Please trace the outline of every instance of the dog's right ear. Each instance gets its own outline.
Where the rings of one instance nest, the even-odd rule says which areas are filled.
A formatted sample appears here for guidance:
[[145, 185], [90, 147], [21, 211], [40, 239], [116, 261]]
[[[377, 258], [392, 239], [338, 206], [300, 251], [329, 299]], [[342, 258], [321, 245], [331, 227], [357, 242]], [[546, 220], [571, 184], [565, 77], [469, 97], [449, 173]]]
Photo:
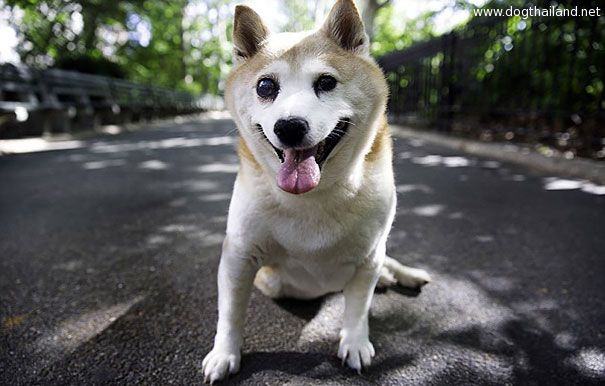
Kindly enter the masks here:
[[252, 9], [244, 5], [237, 5], [235, 9], [233, 32], [234, 61], [241, 62], [246, 60], [254, 55], [259, 49], [261, 45], [266, 39], [270, 32], [263, 22], [260, 16]]
[[365, 55], [369, 55], [369, 39], [365, 31], [361, 16], [353, 0], [337, 0], [324, 23], [323, 28], [327, 35], [346, 50]]

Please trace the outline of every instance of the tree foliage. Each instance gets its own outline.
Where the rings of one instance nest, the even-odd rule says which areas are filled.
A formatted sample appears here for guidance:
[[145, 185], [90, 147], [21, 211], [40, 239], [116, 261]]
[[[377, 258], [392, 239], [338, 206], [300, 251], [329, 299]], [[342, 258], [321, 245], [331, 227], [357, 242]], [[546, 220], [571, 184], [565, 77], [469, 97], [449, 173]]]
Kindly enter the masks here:
[[408, 20], [404, 20], [396, 12], [395, 8], [391, 5], [387, 5], [379, 10], [375, 16], [375, 25], [371, 48], [373, 54], [378, 57], [390, 52], [403, 49], [410, 46], [416, 42], [423, 41], [436, 35], [429, 20], [434, 14], [430, 12], [426, 12], [416, 19]]
[[[543, 143], [565, 152], [567, 158], [577, 155], [605, 158], [605, 101], [605, 27], [605, 15], [576, 17], [535, 17], [525, 19], [521, 17], [475, 17], [448, 34], [417, 45], [411, 50], [392, 54], [383, 59], [391, 87], [391, 112], [402, 115], [410, 114], [425, 117], [430, 124], [447, 126], [454, 121], [453, 129], [486, 139], [497, 138]], [[485, 6], [491, 8], [508, 7], [519, 2], [493, 1]], [[586, 9], [595, 8], [600, 4], [595, 0], [588, 0], [581, 6]], [[535, 6], [546, 9], [552, 4], [547, 0], [536, 0]], [[576, 5], [568, 0], [561, 7], [571, 8]], [[393, 47], [386, 47], [385, 52], [391, 52]], [[387, 40], [394, 41], [395, 35]]]
[[366, 32], [372, 41], [374, 38], [375, 26], [375, 22], [376, 16], [379, 10], [391, 4], [391, 0], [360, 0], [357, 2], [362, 15], [362, 17], [366, 31]]
[[137, 81], [186, 90], [196, 93], [205, 92], [216, 94], [220, 88], [220, 81], [230, 65], [230, 47], [227, 41], [227, 34], [231, 27], [231, 2], [224, 0], [173, 0], [169, 2], [157, 0], [131, 0], [112, 2], [104, 0], [5, 0], [15, 16], [13, 22], [21, 41], [17, 49], [22, 61], [30, 65], [41, 67], [52, 66], [127, 78]]

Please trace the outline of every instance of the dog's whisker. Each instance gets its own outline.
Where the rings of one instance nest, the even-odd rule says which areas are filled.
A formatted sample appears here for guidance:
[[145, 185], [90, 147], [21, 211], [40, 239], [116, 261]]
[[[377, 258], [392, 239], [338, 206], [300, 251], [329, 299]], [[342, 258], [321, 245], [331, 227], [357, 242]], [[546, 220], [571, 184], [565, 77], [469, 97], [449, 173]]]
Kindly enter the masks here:
[[339, 119], [338, 122], [341, 123], [346, 123], [353, 126], [356, 126], [356, 124], [346, 119]]
[[237, 132], [238, 132], [237, 126], [236, 128], [234, 128], [230, 130], [226, 133], [226, 136], [229, 136]]

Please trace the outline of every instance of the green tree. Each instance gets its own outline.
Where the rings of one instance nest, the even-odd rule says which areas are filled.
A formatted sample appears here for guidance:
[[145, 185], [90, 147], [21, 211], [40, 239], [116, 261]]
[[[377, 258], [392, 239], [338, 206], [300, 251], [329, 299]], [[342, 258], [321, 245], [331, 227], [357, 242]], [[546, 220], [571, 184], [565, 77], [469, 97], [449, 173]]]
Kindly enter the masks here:
[[415, 19], [409, 20], [404, 19], [402, 15], [398, 15], [393, 5], [388, 5], [381, 8], [377, 13], [375, 17], [375, 22], [374, 37], [372, 41], [371, 50], [374, 56], [379, 57], [390, 52], [403, 49], [410, 46], [416, 42], [423, 41], [435, 36], [431, 19], [435, 14], [432, 12], [427, 12]]
[[139, 1], [111, 3], [103, 0], [72, 1], [56, 0], [39, 1], [17, 0], [7, 0], [6, 3], [13, 9], [14, 13], [21, 13], [21, 20], [14, 22], [14, 26], [20, 35], [22, 42], [18, 48], [18, 52], [25, 63], [40, 66], [55, 64], [58, 59], [79, 56], [86, 56], [94, 60], [102, 58], [103, 54], [98, 46], [97, 31], [100, 24], [111, 28], [121, 24], [130, 8]]
[[115, 53], [110, 56], [124, 68], [128, 69], [130, 78], [138, 81], [149, 82], [168, 87], [184, 88], [185, 78], [187, 74], [187, 68], [185, 58], [187, 48], [184, 41], [184, 28], [183, 15], [186, 0], [175, 0], [168, 2], [146, 0], [140, 4], [134, 4], [119, 27], [129, 32], [149, 28], [150, 38], [148, 42], [140, 42], [140, 36], [134, 36], [121, 44], [116, 44]]
[[226, 36], [231, 24], [232, 9], [228, 0], [176, 0], [169, 2], [158, 0], [133, 0], [114, 2], [102, 0], [7, 0], [7, 4], [20, 18], [13, 23], [21, 39], [18, 51], [24, 63], [40, 67], [53, 66], [114, 76], [123, 76], [134, 80], [198, 93], [202, 92], [219, 93], [220, 81], [228, 70], [230, 63], [230, 48]]

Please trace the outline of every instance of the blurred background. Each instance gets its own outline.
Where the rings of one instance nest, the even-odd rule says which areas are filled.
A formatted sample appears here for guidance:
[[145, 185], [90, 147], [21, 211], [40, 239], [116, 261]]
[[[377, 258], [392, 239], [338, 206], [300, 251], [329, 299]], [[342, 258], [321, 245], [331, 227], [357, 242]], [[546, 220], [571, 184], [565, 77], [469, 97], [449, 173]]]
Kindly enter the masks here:
[[[359, 0], [358, 4], [372, 42], [371, 50], [387, 74], [391, 87], [390, 115], [392, 119], [418, 127], [427, 127], [489, 141], [495, 140], [528, 143], [546, 155], [561, 154], [568, 159], [580, 156], [605, 159], [604, 143], [605, 16], [565, 17], [499, 17], [475, 16], [476, 9], [549, 7], [596, 9], [600, 1], [434, 0]], [[223, 80], [231, 67], [230, 38], [234, 1], [221, 0], [133, 1], [0, 0], [0, 61], [36, 69], [49, 68], [101, 75], [188, 93], [193, 96], [220, 96], [223, 91]], [[319, 24], [333, 2], [328, 0], [266, 0], [262, 1], [242, 1], [260, 12], [273, 31], [310, 29]], [[10, 130], [6, 121], [0, 135], [6, 137], [32, 134], [32, 130]], [[131, 89], [130, 94], [112, 99], [153, 98], [152, 92], [135, 94]], [[3, 101], [24, 99], [4, 87]], [[122, 106], [106, 100], [114, 111]], [[5, 81], [10, 79], [5, 65]], [[108, 121], [107, 113], [99, 119]], [[188, 104], [194, 103], [180, 94]]]

